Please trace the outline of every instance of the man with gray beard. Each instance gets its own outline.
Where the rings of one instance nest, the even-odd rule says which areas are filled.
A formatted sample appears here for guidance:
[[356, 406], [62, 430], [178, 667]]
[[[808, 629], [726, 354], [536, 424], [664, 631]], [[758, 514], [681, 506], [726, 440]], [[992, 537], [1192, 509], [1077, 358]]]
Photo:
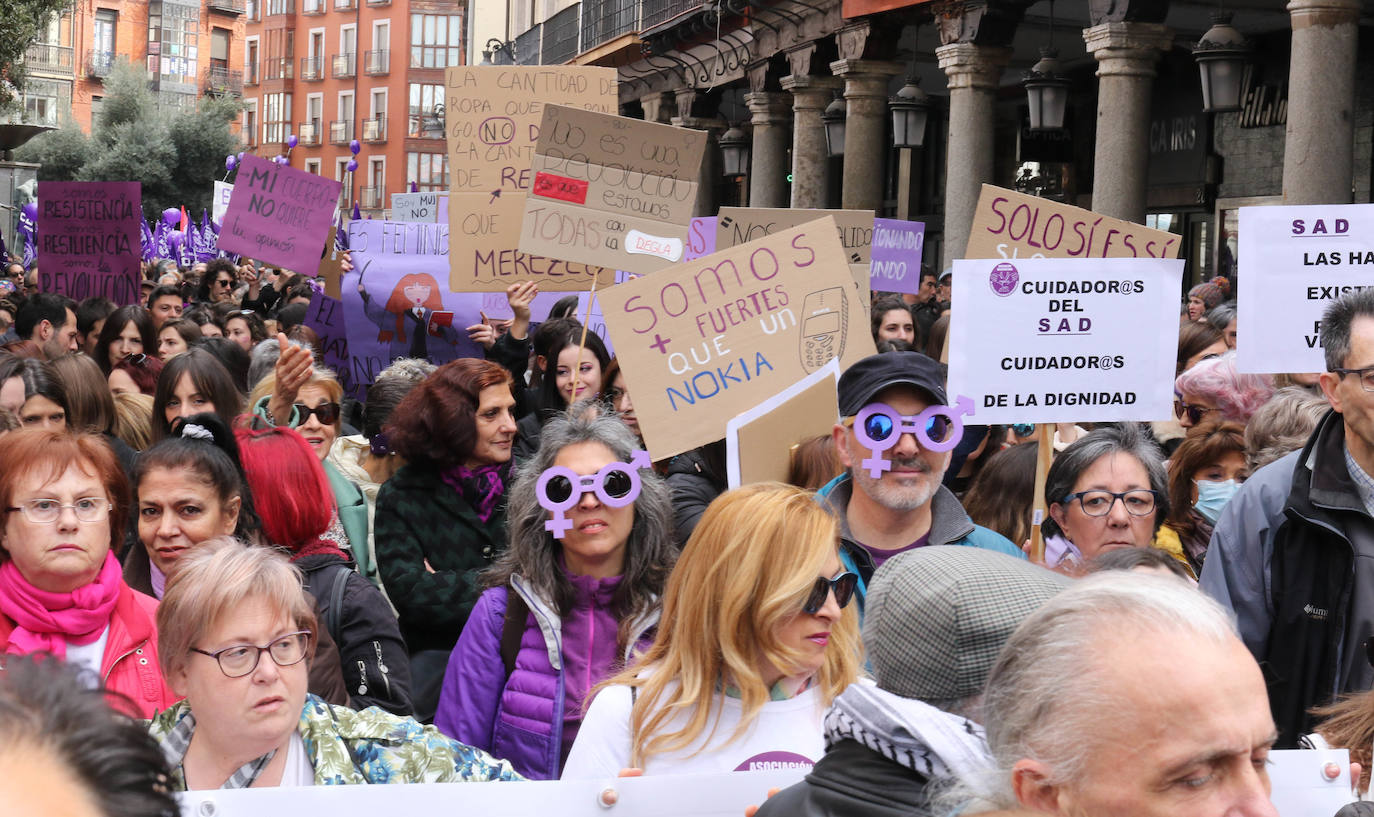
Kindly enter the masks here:
[[[876, 354], [860, 360], [842, 374], [837, 388], [841, 422], [832, 429], [837, 453], [847, 472], [823, 487], [818, 495], [839, 520], [842, 538], [841, 559], [845, 569], [860, 575], [857, 597], [861, 616], [867, 587], [874, 571], [894, 555], [928, 545], [963, 545], [1000, 551], [1024, 559], [1022, 551], [1000, 534], [974, 524], [955, 496], [941, 484], [951, 452], [932, 450], [917, 437], [945, 448], [962, 428], [963, 417], [954, 408], [919, 418], [925, 428], [914, 427], [919, 415], [932, 406], [949, 406], [940, 363], [915, 351]], [[855, 430], [856, 419], [863, 427]]]

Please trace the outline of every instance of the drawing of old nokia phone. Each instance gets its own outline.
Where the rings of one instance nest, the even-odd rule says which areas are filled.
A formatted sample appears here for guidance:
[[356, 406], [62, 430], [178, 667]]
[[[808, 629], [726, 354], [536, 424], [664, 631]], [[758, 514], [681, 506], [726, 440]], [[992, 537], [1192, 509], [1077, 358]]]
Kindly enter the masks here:
[[842, 356], [847, 327], [847, 295], [843, 288], [836, 287], [809, 293], [803, 303], [800, 353], [803, 366], [808, 373], [818, 370], [832, 358]]

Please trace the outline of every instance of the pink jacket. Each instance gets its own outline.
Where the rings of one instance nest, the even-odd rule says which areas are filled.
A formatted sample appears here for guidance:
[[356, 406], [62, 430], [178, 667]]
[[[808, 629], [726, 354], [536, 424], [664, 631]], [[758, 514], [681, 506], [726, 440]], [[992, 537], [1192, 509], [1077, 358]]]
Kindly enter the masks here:
[[[101, 675], [105, 687], [115, 695], [111, 697], [111, 704], [132, 716], [148, 720], [159, 711], [167, 708], [180, 699], [164, 682], [158, 660], [155, 615], [158, 604], [156, 600], [134, 590], [121, 581], [120, 594], [110, 620], [109, 630], [101, 667]], [[14, 627], [13, 621], [0, 614], [0, 653], [4, 652]], [[123, 700], [118, 695], [126, 696], [128, 701]], [[133, 704], [132, 712], [127, 701]]]

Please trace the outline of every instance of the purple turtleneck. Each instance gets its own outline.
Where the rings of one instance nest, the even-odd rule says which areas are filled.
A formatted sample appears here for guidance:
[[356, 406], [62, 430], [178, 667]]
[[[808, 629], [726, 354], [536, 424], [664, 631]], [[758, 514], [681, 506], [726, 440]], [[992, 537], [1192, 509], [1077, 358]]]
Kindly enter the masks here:
[[575, 599], [571, 610], [562, 620], [562, 654], [564, 666], [564, 720], [562, 734], [560, 767], [566, 760], [583, 717], [583, 702], [590, 689], [608, 676], [620, 659], [617, 647], [618, 621], [611, 608], [613, 595], [621, 581], [620, 576], [599, 579], [567, 572], [566, 576], [575, 590]]

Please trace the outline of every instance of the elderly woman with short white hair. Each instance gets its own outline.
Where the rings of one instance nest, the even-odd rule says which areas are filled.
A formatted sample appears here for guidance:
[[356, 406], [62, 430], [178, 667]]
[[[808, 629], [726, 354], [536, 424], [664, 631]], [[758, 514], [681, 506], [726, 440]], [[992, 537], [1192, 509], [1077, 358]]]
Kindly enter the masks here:
[[508, 763], [445, 737], [433, 728], [374, 707], [361, 711], [331, 705], [306, 692], [308, 663], [312, 659], [317, 622], [298, 573], [282, 553], [222, 537], [208, 541], [182, 558], [158, 609], [157, 625], [163, 648], [159, 657], [171, 687], [186, 699], [156, 717], [149, 726], [172, 767], [171, 785], [178, 790], [347, 784], [521, 780]]

